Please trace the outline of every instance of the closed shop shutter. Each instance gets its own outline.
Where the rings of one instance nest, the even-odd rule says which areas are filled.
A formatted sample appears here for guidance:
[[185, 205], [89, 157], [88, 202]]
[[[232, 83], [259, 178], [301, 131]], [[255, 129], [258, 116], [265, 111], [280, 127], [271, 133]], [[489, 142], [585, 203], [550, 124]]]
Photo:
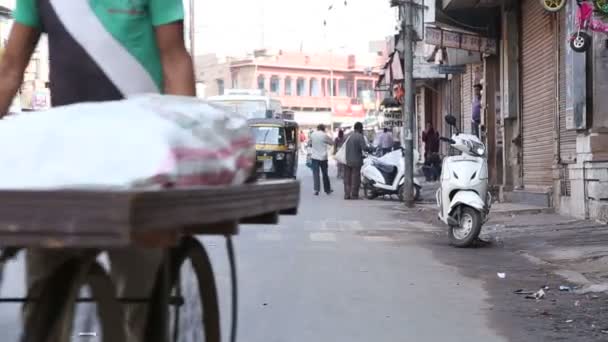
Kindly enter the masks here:
[[462, 107], [461, 111], [461, 130], [465, 133], [471, 133], [472, 107], [472, 84], [473, 66], [469, 63], [466, 67], [466, 72], [462, 74], [461, 81], [462, 79], [461, 90]]
[[557, 110], [555, 101], [556, 93], [555, 65], [556, 61], [554, 29], [552, 19], [553, 14], [543, 10], [538, 0], [523, 0], [521, 7], [522, 23], [522, 67], [521, 71], [522, 83], [523, 152], [524, 186], [529, 188], [540, 187], [548, 187], [552, 185], [552, 173], [555, 111]]
[[569, 48], [567, 40], [568, 36], [566, 22], [566, 11], [561, 11], [559, 20], [560, 42], [559, 41], [560, 59], [559, 86], [559, 94], [560, 98], [559, 107], [559, 118], [560, 134], [559, 138], [560, 156], [562, 163], [571, 163], [575, 162], [576, 156], [576, 131], [568, 131], [566, 128], [566, 93], [567, 89], [566, 76], [566, 49]]

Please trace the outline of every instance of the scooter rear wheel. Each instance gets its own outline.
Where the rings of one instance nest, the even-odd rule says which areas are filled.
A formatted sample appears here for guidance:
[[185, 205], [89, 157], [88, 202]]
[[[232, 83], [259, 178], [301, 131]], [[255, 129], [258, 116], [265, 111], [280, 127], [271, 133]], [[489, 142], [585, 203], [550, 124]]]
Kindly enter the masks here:
[[566, 0], [540, 0], [540, 2], [544, 9], [551, 12], [555, 12], [559, 11], [565, 6], [566, 2]]
[[365, 184], [363, 187], [364, 195], [366, 199], [372, 200], [378, 197], [378, 194], [372, 190], [368, 184]]
[[470, 207], [466, 207], [462, 207], [458, 226], [450, 226], [448, 235], [450, 242], [453, 246], [461, 248], [468, 247], [477, 239], [481, 231], [482, 221], [480, 212]]

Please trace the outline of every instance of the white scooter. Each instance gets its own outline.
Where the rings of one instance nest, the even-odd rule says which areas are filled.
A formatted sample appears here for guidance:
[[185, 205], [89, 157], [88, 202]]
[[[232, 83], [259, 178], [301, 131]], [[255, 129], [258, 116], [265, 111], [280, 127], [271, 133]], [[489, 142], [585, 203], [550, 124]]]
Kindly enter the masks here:
[[488, 169], [486, 157], [486, 147], [477, 136], [459, 133], [456, 127], [456, 120], [454, 116], [448, 115], [445, 121], [456, 129], [456, 133], [451, 139], [442, 137], [441, 141], [449, 143], [453, 148], [463, 153], [457, 156], [444, 157], [441, 175], [441, 184], [436, 194], [436, 199], [439, 210], [438, 218], [449, 226], [449, 239], [451, 244], [457, 247], [467, 247], [477, 240], [482, 226], [487, 220], [492, 201], [491, 195], [488, 191]]
[[[361, 180], [364, 192], [364, 196], [368, 199], [374, 199], [379, 196], [388, 195], [398, 195], [400, 200], [403, 201], [403, 193], [402, 188], [404, 184], [404, 166], [403, 149], [397, 149], [381, 157], [377, 157], [369, 155], [365, 159], [361, 171]], [[420, 197], [420, 193], [421, 187], [418, 181], [414, 178], [414, 197], [417, 201]], [[414, 160], [417, 160], [417, 152], [414, 150]]]

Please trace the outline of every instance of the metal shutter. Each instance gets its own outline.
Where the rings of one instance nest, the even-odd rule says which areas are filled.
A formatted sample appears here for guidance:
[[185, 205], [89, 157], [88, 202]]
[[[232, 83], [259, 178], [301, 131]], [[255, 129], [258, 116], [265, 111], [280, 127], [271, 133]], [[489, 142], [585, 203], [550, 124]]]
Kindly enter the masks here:
[[523, 179], [525, 188], [548, 187], [552, 185], [552, 174], [554, 131], [554, 114], [556, 110], [556, 83], [555, 76], [556, 54], [554, 47], [555, 37], [553, 33], [552, 18], [553, 14], [543, 10], [538, 0], [523, 0], [521, 5], [522, 25], [522, 58], [521, 62], [522, 92], [523, 144], [523, 166], [524, 172]]
[[566, 49], [569, 48], [567, 27], [566, 22], [566, 11], [561, 11], [559, 21], [560, 40], [559, 43], [560, 59], [559, 82], [559, 94], [560, 98], [559, 109], [559, 121], [560, 133], [559, 137], [560, 157], [562, 163], [573, 163], [576, 159], [576, 140], [577, 134], [575, 130], [569, 131], [566, 128], [566, 98], [567, 94], [566, 73]]
[[461, 130], [465, 133], [471, 133], [472, 107], [472, 82], [473, 66], [469, 63], [466, 67], [466, 71], [461, 78], [462, 82], [461, 87], [461, 98], [462, 102], [461, 119]]

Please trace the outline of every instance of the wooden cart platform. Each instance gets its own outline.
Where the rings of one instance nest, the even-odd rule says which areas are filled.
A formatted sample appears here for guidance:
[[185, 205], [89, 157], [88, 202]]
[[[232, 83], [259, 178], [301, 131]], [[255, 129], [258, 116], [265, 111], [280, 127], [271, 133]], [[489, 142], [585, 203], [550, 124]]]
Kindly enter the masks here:
[[[235, 186], [146, 191], [134, 190], [89, 191], [84, 190], [36, 191], [0, 191], [0, 246], [6, 253], [0, 259], [0, 266], [20, 248], [34, 248], [81, 249], [88, 252], [58, 268], [26, 298], [0, 298], [0, 302], [23, 301], [35, 306], [34, 315], [25, 323], [22, 342], [45, 342], [52, 336], [62, 331], [67, 318], [62, 318], [74, 302], [93, 301], [97, 304], [104, 342], [126, 342], [124, 303], [150, 302], [145, 335], [146, 342], [178, 341], [179, 333], [180, 308], [184, 301], [181, 295], [180, 269], [185, 262], [190, 260], [197, 280], [203, 316], [201, 323], [207, 342], [221, 342], [218, 298], [211, 262], [203, 244], [191, 235], [227, 235], [227, 248], [230, 256], [233, 303], [231, 341], [236, 340], [236, 275], [231, 235], [237, 234], [239, 223], [277, 224], [280, 215], [295, 215], [299, 204], [300, 188], [299, 182], [291, 180], [262, 182]], [[157, 278], [149, 280], [155, 284], [151, 298], [115, 298], [117, 292], [109, 275], [96, 261], [98, 253], [103, 250], [138, 245], [166, 250]], [[79, 289], [87, 284], [93, 293], [91, 298], [78, 298]], [[167, 314], [169, 308], [174, 308], [173, 330], [170, 334]]]
[[14, 246], [59, 248], [82, 247], [102, 248], [127, 246], [136, 243], [168, 245], [176, 242], [180, 235], [207, 234], [231, 235], [238, 232], [238, 223], [276, 223], [280, 214], [296, 214], [299, 201], [299, 181], [269, 181], [265, 182], [225, 187], [205, 187], [189, 189], [142, 191], [138, 190], [110, 191], [65, 190], [57, 191], [0, 191], [0, 247]]

